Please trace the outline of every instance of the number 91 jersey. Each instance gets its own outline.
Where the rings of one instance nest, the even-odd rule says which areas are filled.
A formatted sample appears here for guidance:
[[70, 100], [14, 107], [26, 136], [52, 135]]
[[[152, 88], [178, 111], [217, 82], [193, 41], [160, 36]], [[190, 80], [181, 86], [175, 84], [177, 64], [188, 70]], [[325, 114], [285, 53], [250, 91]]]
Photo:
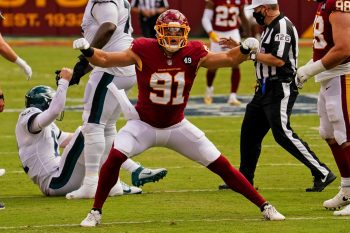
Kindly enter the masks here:
[[188, 101], [191, 88], [197, 73], [198, 65], [201, 58], [205, 57], [208, 53], [207, 47], [200, 41], [190, 41], [186, 46], [175, 53], [170, 57], [168, 57], [158, 43], [156, 39], [139, 38], [134, 40], [131, 49], [134, 53], [138, 55], [141, 60], [136, 69], [138, 89], [138, 99], [135, 107], [139, 115], [141, 120], [157, 128], [165, 128], [180, 122], [184, 117], [184, 110]]
[[214, 31], [223, 31], [221, 32], [230, 31], [236, 29], [238, 29], [240, 25], [239, 12], [240, 14], [240, 8], [243, 8], [247, 1], [245, 0], [212, 0], [213, 4], [214, 4], [213, 9], [214, 12], [212, 26]]
[[[313, 60], [316, 61], [321, 59], [334, 45], [332, 33], [332, 26], [330, 22], [329, 18], [332, 13], [337, 11], [346, 13], [350, 14], [350, 0], [329, 0], [319, 3], [314, 21], [314, 26], [313, 24], [314, 29], [313, 52]], [[349, 57], [344, 63], [346, 63], [350, 61]], [[346, 38], [343, 39], [347, 40]]]

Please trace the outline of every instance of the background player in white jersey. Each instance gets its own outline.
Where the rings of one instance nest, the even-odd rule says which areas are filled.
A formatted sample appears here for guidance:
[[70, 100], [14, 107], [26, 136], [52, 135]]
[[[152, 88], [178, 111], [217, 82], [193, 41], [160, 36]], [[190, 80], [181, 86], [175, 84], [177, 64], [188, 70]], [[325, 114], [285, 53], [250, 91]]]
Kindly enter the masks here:
[[[112, 146], [116, 133], [116, 127], [115, 123], [121, 112], [119, 104], [111, 93], [107, 89], [107, 85], [113, 82], [119, 89], [124, 89], [127, 93], [136, 82], [135, 68], [133, 65], [121, 68], [105, 68], [95, 67], [90, 74], [89, 80], [85, 89], [83, 119], [84, 123], [82, 130], [85, 140], [85, 150], [86, 170], [83, 185], [77, 190], [66, 195], [67, 199], [93, 198], [97, 187], [98, 173], [101, 158], [103, 154], [108, 154]], [[97, 0], [89, 0], [85, 10], [82, 25], [83, 35], [92, 45], [105, 51], [121, 51], [129, 48], [133, 39], [131, 35], [133, 30], [131, 26], [130, 5], [127, 0], [113, 0], [109, 1]], [[167, 171], [163, 168], [153, 170], [141, 167], [140, 165], [132, 161], [128, 160], [123, 164], [123, 168], [133, 172], [132, 179], [133, 184], [137, 186], [142, 185], [145, 183], [157, 181], [165, 176]], [[73, 73], [73, 84], [79, 82], [79, 77], [74, 77]], [[84, 58], [76, 65], [78, 66], [82, 63], [88, 64]]]
[[[244, 33], [248, 36], [250, 35], [249, 21], [247, 19], [245, 15], [244, 6], [246, 4], [246, 0], [206, 0], [206, 4], [202, 19], [202, 23], [203, 27], [208, 34], [210, 39], [210, 50], [214, 52], [219, 52], [229, 50], [220, 46], [219, 43], [220, 38], [230, 38], [238, 42], [241, 42], [240, 27], [242, 27]], [[237, 92], [241, 76], [240, 71], [238, 66], [232, 67], [231, 74], [231, 93], [227, 102], [231, 105], [238, 106], [241, 104], [237, 97]], [[213, 100], [214, 89], [213, 85], [217, 69], [209, 69], [206, 75], [207, 83], [207, 87], [204, 99], [205, 104], [211, 104]]]
[[322, 138], [325, 139], [331, 150], [341, 175], [341, 185], [340, 190], [336, 196], [324, 202], [323, 206], [328, 209], [332, 210], [347, 205], [344, 209], [334, 212], [334, 215], [350, 215], [350, 114], [350, 102], [349, 98], [350, 94], [350, 44], [348, 39], [350, 35], [350, 0], [317, 0], [318, 6], [315, 16], [314, 24], [313, 57], [309, 62], [297, 70], [296, 83], [301, 87], [310, 78], [315, 76], [315, 81], [320, 83], [320, 90], [318, 100], [318, 113], [320, 117], [320, 123], [319, 132]]
[[[38, 185], [43, 194], [50, 196], [65, 195], [81, 186], [84, 176], [85, 170], [84, 147], [84, 139], [80, 126], [74, 133], [62, 132], [55, 123], [56, 119], [62, 118], [65, 104], [67, 88], [72, 75], [71, 69], [63, 68], [60, 74], [61, 78], [58, 82], [57, 92], [48, 86], [37, 86], [29, 90], [25, 96], [25, 101], [26, 109], [20, 113], [16, 127], [16, 136], [19, 152], [19, 156], [25, 171], [34, 183]], [[119, 181], [110, 193], [111, 196], [126, 194], [135, 194], [143, 192], [140, 188], [126, 185], [123, 181]], [[60, 157], [59, 147], [65, 149]]]

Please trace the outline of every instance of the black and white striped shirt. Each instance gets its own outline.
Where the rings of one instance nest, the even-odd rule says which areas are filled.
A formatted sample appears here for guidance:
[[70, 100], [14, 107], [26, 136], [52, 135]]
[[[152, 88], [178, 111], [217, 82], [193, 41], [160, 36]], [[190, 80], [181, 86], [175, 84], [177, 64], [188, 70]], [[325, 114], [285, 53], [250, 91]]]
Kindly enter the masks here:
[[296, 71], [297, 66], [298, 52], [298, 34], [296, 29], [292, 22], [286, 17], [281, 13], [278, 17], [271, 22], [264, 30], [261, 36], [260, 49], [260, 53], [271, 54], [286, 62], [283, 67], [269, 66], [258, 61], [255, 63], [256, 73], [256, 77], [260, 80], [272, 79], [272, 78], [281, 80], [282, 81], [291, 79]]
[[131, 7], [138, 7], [140, 9], [147, 9], [147, 10], [160, 8], [162, 7], [169, 8], [169, 5], [167, 0], [132, 0], [131, 3]]

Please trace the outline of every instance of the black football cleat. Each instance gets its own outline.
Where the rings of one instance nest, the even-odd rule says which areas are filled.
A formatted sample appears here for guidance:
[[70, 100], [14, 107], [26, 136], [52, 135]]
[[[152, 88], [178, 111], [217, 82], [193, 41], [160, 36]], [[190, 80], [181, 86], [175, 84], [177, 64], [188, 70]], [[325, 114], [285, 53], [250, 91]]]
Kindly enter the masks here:
[[313, 187], [308, 188], [307, 187], [306, 192], [321, 192], [322, 190], [336, 179], [336, 177], [330, 170], [329, 173], [326, 178], [321, 179], [323, 178], [314, 178], [314, 183]]
[[221, 190], [230, 189], [228, 185], [226, 184], [222, 184], [218, 186], [219, 190]]
[[0, 210], [5, 209], [5, 207], [4, 203], [0, 202]]

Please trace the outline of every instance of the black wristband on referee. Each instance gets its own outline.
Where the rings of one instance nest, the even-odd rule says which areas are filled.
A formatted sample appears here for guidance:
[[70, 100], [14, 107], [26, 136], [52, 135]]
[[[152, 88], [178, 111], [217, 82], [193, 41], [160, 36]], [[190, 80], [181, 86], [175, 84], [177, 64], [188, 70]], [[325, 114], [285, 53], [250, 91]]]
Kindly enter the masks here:
[[4, 101], [4, 95], [2, 94], [0, 94], [0, 99], [3, 99]]
[[85, 57], [92, 57], [94, 53], [94, 49], [91, 47], [87, 48], [89, 49], [84, 49], [80, 50]]
[[247, 55], [250, 53], [251, 49], [250, 48], [246, 49], [244, 48], [242, 44], [240, 46], [240, 50], [242, 54]]

